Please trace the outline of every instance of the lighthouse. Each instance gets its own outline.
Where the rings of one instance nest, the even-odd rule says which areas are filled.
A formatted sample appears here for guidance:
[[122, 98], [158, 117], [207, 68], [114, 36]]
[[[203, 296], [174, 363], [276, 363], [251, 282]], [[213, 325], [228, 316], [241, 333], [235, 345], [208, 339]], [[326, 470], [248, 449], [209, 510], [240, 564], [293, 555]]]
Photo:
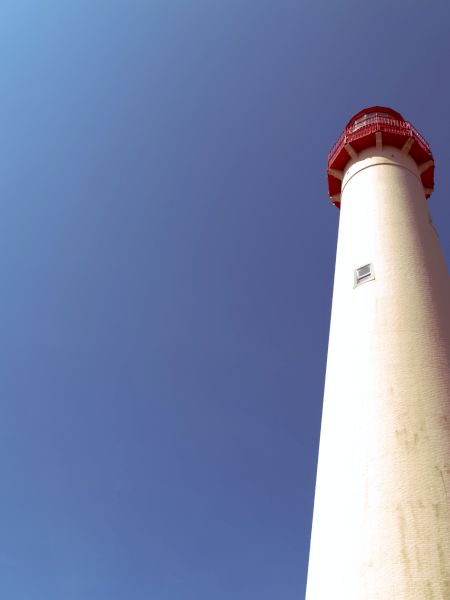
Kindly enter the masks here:
[[328, 181], [331, 200], [340, 210], [339, 228], [317, 477], [307, 584], [306, 600], [450, 600], [450, 278], [427, 204], [434, 186], [434, 162], [430, 146], [412, 124], [391, 108], [375, 106], [360, 111], [352, 117], [328, 156]]

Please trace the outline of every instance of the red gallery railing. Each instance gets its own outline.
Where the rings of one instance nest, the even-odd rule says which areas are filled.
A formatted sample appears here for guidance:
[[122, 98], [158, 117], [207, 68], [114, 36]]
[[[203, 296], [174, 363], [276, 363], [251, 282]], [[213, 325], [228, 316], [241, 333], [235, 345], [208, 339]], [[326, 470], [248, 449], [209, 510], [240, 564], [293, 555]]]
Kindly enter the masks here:
[[[425, 196], [429, 196], [434, 186], [434, 166], [432, 153], [429, 145], [412, 124], [402, 118], [401, 114], [389, 108], [377, 106], [364, 109], [352, 117], [341, 135], [328, 154], [328, 173], [329, 195], [336, 206], [340, 207], [341, 182], [343, 171], [355, 152], [358, 153], [367, 148], [378, 146], [379, 141], [383, 146], [394, 146], [401, 149], [410, 140], [405, 149], [420, 167], [427, 166], [420, 170]], [[382, 133], [380, 140], [378, 140], [377, 133]]]
[[420, 144], [425, 151], [431, 154], [430, 146], [414, 127], [412, 124], [406, 121], [402, 121], [376, 113], [368, 115], [362, 119], [351, 124], [346, 128], [328, 154], [328, 163], [331, 164], [344, 146], [349, 143], [366, 136], [379, 131], [387, 133], [400, 134], [406, 137], [411, 137]]

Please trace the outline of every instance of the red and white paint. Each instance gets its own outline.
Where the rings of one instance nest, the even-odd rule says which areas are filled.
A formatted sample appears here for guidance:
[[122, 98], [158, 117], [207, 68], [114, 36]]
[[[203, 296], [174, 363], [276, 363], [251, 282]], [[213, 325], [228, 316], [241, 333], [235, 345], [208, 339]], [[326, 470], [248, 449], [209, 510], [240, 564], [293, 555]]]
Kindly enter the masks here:
[[[329, 156], [330, 197], [341, 209], [314, 512], [306, 600], [450, 600], [450, 280], [436, 232], [429, 215], [426, 198], [432, 193], [434, 164], [427, 142], [398, 113], [383, 107], [372, 107], [354, 115]], [[354, 269], [371, 263], [375, 277], [355, 286]]]

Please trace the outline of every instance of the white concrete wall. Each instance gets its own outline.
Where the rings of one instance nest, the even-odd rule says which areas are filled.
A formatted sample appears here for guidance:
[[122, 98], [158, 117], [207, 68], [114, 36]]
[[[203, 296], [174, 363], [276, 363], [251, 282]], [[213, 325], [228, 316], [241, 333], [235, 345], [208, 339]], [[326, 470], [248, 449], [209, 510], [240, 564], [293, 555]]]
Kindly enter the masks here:
[[[382, 151], [372, 148], [364, 151], [346, 167], [343, 187], [317, 480], [306, 600], [450, 600], [450, 280], [434, 228], [430, 225], [427, 206], [416, 163], [395, 148], [385, 147]], [[375, 279], [354, 288], [354, 269], [368, 262], [374, 263]]]

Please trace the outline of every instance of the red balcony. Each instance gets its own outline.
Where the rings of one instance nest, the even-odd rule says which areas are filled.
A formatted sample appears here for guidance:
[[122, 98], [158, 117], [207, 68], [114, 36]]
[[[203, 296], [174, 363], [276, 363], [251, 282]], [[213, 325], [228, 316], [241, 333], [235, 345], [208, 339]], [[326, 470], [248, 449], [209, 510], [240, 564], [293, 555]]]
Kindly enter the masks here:
[[[421, 178], [426, 198], [430, 196], [434, 186], [434, 169], [433, 158], [430, 147], [425, 140], [410, 123], [404, 120], [400, 114], [389, 108], [377, 106], [364, 109], [351, 118], [343, 133], [330, 151], [328, 157], [328, 174], [329, 194], [333, 203], [338, 207], [340, 206], [341, 183], [342, 173], [352, 156], [367, 148], [377, 146], [377, 138], [380, 145], [401, 148], [411, 156], [419, 166], [419, 171], [422, 164]], [[379, 131], [381, 136], [376, 136]]]

